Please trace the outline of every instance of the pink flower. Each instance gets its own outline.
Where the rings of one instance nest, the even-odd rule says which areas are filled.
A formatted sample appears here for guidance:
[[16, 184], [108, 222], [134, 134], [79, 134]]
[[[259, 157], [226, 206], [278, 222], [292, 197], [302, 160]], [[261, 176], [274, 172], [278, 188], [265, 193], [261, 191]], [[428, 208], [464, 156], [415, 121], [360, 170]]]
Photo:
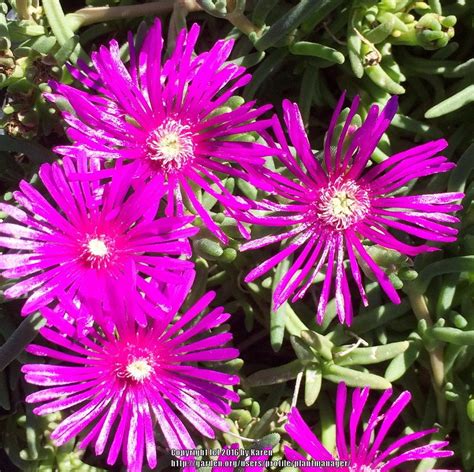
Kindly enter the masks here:
[[27, 352], [61, 362], [54, 364], [33, 364], [22, 366], [26, 381], [46, 388], [27, 396], [28, 403], [44, 403], [33, 410], [39, 416], [75, 407], [74, 412], [61, 421], [50, 437], [59, 446], [82, 434], [79, 447], [84, 448], [93, 443], [97, 456], [107, 451], [107, 464], [114, 464], [122, 450], [122, 460], [130, 472], [141, 472], [144, 458], [152, 469], [157, 463], [154, 431], [156, 426], [161, 432], [165, 447], [178, 450], [196, 448], [188, 430], [189, 425], [207, 438], [215, 438], [215, 430], [228, 431], [228, 426], [223, 416], [230, 412], [229, 402], [239, 400], [239, 395], [223, 386], [237, 384], [240, 380], [237, 376], [198, 366], [197, 362], [227, 361], [238, 357], [238, 350], [223, 346], [233, 338], [228, 332], [211, 333], [212, 329], [221, 326], [230, 316], [220, 307], [199, 318], [202, 312], [216, 295], [210, 291], [173, 323], [176, 312], [161, 317], [155, 316], [149, 322], [147, 328], [138, 327], [134, 321], [135, 313], [123, 312], [116, 329], [110, 331], [97, 324], [86, 336], [77, 336], [76, 327], [60, 314], [46, 307], [43, 313], [51, 327], [45, 327], [39, 332], [56, 347], [48, 347], [32, 344]]
[[359, 265], [364, 264], [372, 273], [392, 301], [399, 304], [400, 299], [386, 274], [371, 257], [361, 241], [365, 239], [384, 247], [411, 256], [439, 249], [424, 244], [413, 246], [393, 235], [389, 230], [397, 230], [420, 239], [434, 241], [438, 243], [455, 241], [458, 230], [450, 226], [460, 220], [448, 214], [462, 208], [456, 202], [463, 197], [462, 193], [447, 193], [405, 196], [397, 196], [396, 192], [413, 179], [448, 171], [455, 166], [445, 158], [436, 154], [447, 146], [446, 140], [433, 141], [396, 154], [381, 163], [366, 168], [375, 147], [396, 113], [397, 102], [394, 96], [380, 113], [377, 105], [372, 106], [363, 124], [357, 129], [350, 124], [358, 108], [359, 98], [354, 99], [335, 149], [331, 147], [336, 123], [342, 108], [344, 94], [333, 115], [324, 147], [322, 164], [314, 154], [308, 141], [297, 105], [284, 100], [284, 117], [291, 141], [302, 163], [292, 156], [280, 125], [276, 122], [275, 133], [283, 151], [281, 160], [292, 175], [292, 180], [275, 173], [271, 175], [279, 202], [265, 200], [254, 203], [254, 209], [277, 213], [273, 215], [263, 214], [247, 216], [249, 222], [266, 226], [285, 229], [280, 232], [243, 244], [241, 250], [260, 248], [274, 243], [285, 241], [286, 246], [249, 273], [245, 280], [249, 282], [263, 275], [285, 259], [295, 255], [293, 263], [276, 287], [273, 300], [276, 308], [284, 303], [293, 294], [292, 302], [302, 298], [323, 266], [327, 263], [326, 276], [322, 287], [317, 310], [317, 321], [322, 322], [331, 292], [335, 292], [336, 309], [341, 322], [352, 323], [352, 303], [344, 261], [348, 257], [347, 265], [360, 292], [364, 306], [368, 303], [364, 290]]
[[60, 83], [52, 84], [56, 94], [46, 95], [53, 101], [66, 98], [76, 114], [63, 113], [73, 145], [55, 148], [60, 153], [73, 156], [77, 149], [86, 150], [89, 155], [104, 159], [115, 159], [126, 164], [132, 164], [132, 170], [145, 178], [158, 174], [163, 176], [168, 183], [166, 214], [181, 216], [185, 210], [185, 200], [194, 208], [208, 228], [225, 243], [227, 238], [195, 194], [195, 186], [216, 198], [233, 215], [232, 208], [246, 208], [244, 202], [231, 194], [217, 174], [249, 179], [248, 172], [264, 163], [263, 157], [276, 152], [264, 145], [236, 140], [235, 134], [257, 132], [270, 126], [272, 120], [254, 121], [270, 108], [270, 105], [254, 109], [255, 102], [245, 103], [232, 110], [225, 108], [220, 110], [239, 88], [247, 84], [251, 78], [243, 67], [227, 62], [233, 47], [233, 40], [216, 42], [209, 51], [193, 56], [199, 33], [199, 25], [193, 25], [188, 33], [182, 29], [177, 39], [175, 48], [170, 57], [162, 62], [163, 46], [160, 21], [157, 19], [144, 40], [143, 45], [137, 50], [129, 37], [130, 60], [127, 66], [121, 61], [119, 46], [115, 40], [92, 55], [93, 69], [80, 62], [78, 69], [70, 69], [73, 76], [89, 89], [85, 91]]
[[[352, 396], [352, 402], [349, 422], [345, 424], [344, 417], [347, 391], [345, 383], [338, 384], [336, 406], [336, 452], [328, 451], [320, 442], [306, 424], [295, 407], [290, 411], [285, 429], [289, 435], [310, 459], [289, 446], [285, 447], [285, 454], [288, 460], [295, 461], [349, 461], [349, 467], [319, 467], [310, 465], [298, 467], [304, 472], [364, 472], [368, 471], [381, 472], [392, 470], [403, 470], [398, 467], [409, 461], [416, 461], [428, 458], [436, 458], [453, 456], [453, 451], [442, 449], [449, 444], [447, 440], [406, 449], [407, 445], [438, 430], [434, 429], [411, 433], [395, 441], [385, 448], [380, 447], [391, 427], [398, 418], [411, 399], [411, 394], [405, 390], [383, 413], [382, 411], [392, 394], [392, 390], [386, 390], [377, 402], [370, 415], [366, 426], [360, 421], [369, 395], [369, 388], [355, 389]], [[349, 430], [349, 444], [346, 440], [346, 430]]]
[[49, 200], [25, 180], [20, 183], [20, 190], [13, 194], [19, 207], [1, 203], [0, 209], [17, 222], [5, 222], [0, 223], [0, 246], [12, 250], [0, 255], [1, 276], [8, 279], [21, 279], [4, 291], [7, 298], [29, 296], [22, 310], [22, 314], [29, 314], [58, 297], [65, 302], [77, 298], [108, 307], [110, 296], [121, 296], [130, 304], [144, 304], [143, 296], [150, 302], [161, 307], [163, 313], [169, 311], [173, 302], [166, 296], [164, 282], [186, 288], [193, 274], [193, 263], [170, 256], [191, 256], [191, 248], [187, 239], [199, 230], [189, 225], [193, 217], [155, 218], [149, 215], [150, 208], [156, 210], [165, 191], [161, 176], [157, 176], [147, 185], [139, 186], [132, 191], [132, 176], [117, 169], [110, 181], [101, 185], [98, 179], [79, 182], [73, 177], [81, 171], [98, 171], [92, 162], [80, 158], [75, 161], [65, 157], [63, 164], [42, 165], [39, 172], [40, 179], [49, 194]]

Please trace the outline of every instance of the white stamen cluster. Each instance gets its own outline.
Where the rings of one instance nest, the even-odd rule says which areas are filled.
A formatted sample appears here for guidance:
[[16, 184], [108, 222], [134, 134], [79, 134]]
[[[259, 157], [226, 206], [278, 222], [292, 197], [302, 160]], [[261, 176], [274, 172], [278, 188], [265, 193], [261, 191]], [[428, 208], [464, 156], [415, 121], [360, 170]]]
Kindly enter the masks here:
[[167, 119], [157, 128], [150, 134], [146, 142], [146, 150], [148, 158], [157, 165], [166, 173], [168, 173], [182, 169], [194, 156], [194, 148], [193, 135], [189, 126], [181, 123], [172, 119]]
[[145, 358], [137, 358], [128, 364], [125, 369], [125, 377], [137, 382], [141, 383], [149, 378], [153, 370], [153, 366], [151, 364], [149, 359]]
[[95, 235], [88, 238], [82, 245], [82, 259], [93, 268], [105, 268], [111, 259], [113, 254], [114, 244], [113, 240], [109, 237], [105, 235]]
[[318, 197], [315, 203], [318, 220], [327, 226], [339, 231], [346, 229], [364, 218], [370, 208], [370, 200], [368, 192], [352, 180], [346, 180], [340, 178], [319, 191]]

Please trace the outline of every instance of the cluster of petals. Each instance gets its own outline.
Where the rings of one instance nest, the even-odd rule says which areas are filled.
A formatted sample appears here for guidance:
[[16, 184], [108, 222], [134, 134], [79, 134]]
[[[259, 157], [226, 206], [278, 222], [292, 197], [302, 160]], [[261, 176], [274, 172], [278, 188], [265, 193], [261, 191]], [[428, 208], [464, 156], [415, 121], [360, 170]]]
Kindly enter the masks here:
[[[27, 364], [22, 368], [26, 381], [44, 387], [26, 398], [27, 403], [43, 403], [33, 410], [38, 416], [73, 408], [74, 412], [64, 418], [50, 436], [58, 446], [83, 433], [79, 448], [93, 445], [97, 456], [107, 451], [106, 460], [109, 465], [114, 464], [120, 456], [130, 472], [141, 472], [145, 458], [151, 469], [158, 465], [154, 430], [157, 426], [169, 448], [177, 450], [195, 449], [196, 445], [189, 432], [189, 426], [208, 438], [215, 438], [215, 430], [228, 431], [228, 426], [223, 416], [230, 412], [229, 403], [239, 399], [238, 395], [226, 386], [236, 385], [240, 379], [236, 376], [198, 366], [198, 362], [228, 361], [237, 357], [239, 350], [226, 346], [233, 337], [226, 331], [213, 332], [213, 328], [219, 328], [230, 316], [220, 307], [201, 315], [216, 294], [209, 292], [177, 318], [175, 310], [164, 317], [158, 312], [154, 318], [148, 318], [146, 327], [139, 326], [134, 319], [136, 314], [121, 306], [115, 307], [120, 313], [114, 330], [95, 322], [87, 334], [79, 336], [74, 314], [69, 318], [62, 313], [47, 307], [41, 311], [49, 324], [40, 331], [43, 338], [57, 347], [33, 344], [28, 347], [28, 352], [54, 361], [54, 363]], [[187, 470], [194, 470], [191, 464]]]
[[362, 281], [360, 266], [364, 265], [378, 281], [392, 302], [399, 303], [400, 299], [388, 276], [370, 255], [362, 241], [367, 240], [373, 243], [408, 256], [415, 256], [423, 252], [436, 251], [437, 247], [421, 244], [413, 246], [390, 232], [396, 230], [419, 239], [438, 243], [456, 241], [457, 229], [452, 225], [460, 220], [449, 213], [460, 210], [459, 200], [463, 197], [463, 193], [446, 193], [398, 196], [397, 192], [414, 179], [448, 171], [455, 166], [444, 157], [437, 154], [448, 145], [443, 139], [426, 143], [396, 154], [378, 164], [367, 166], [378, 142], [388, 127], [397, 110], [397, 98], [391, 98], [381, 112], [376, 104], [371, 107], [366, 118], [360, 127], [353, 126], [352, 121], [358, 109], [359, 98], [354, 99], [337, 140], [334, 132], [345, 100], [343, 94], [333, 115], [326, 138], [322, 161], [312, 150], [297, 105], [287, 101], [283, 101], [284, 119], [290, 139], [299, 159], [293, 156], [279, 121], [275, 119], [276, 143], [270, 135], [266, 138], [283, 151], [279, 157], [292, 178], [273, 172], [266, 172], [272, 182], [275, 199], [266, 199], [253, 203], [253, 210], [243, 217], [254, 224], [277, 228], [277, 232], [243, 244], [241, 250], [255, 249], [283, 241], [285, 246], [251, 271], [245, 279], [250, 282], [266, 273], [284, 260], [295, 256], [289, 269], [276, 286], [273, 302], [276, 309], [291, 297], [293, 302], [302, 298], [326, 264], [326, 271], [317, 309], [317, 321], [321, 323], [329, 300], [334, 291], [337, 314], [341, 322], [351, 324], [353, 312], [347, 272], [344, 261], [348, 257], [348, 267], [358, 288], [364, 305], [368, 304]]
[[[40, 331], [48, 345], [30, 344], [28, 351], [54, 362], [24, 365], [25, 380], [43, 388], [27, 397], [29, 403], [43, 403], [34, 410], [37, 415], [72, 409], [50, 436], [58, 446], [81, 435], [80, 447], [92, 446], [98, 455], [105, 453], [108, 464], [114, 464], [119, 458], [131, 472], [141, 471], [145, 460], [152, 469], [157, 465], [155, 429], [160, 431], [156, 439], [170, 449], [192, 449], [196, 447], [189, 426], [206, 437], [214, 438], [216, 430], [228, 431], [225, 417], [238, 395], [227, 387], [238, 383], [239, 378], [198, 364], [233, 360], [239, 351], [227, 346], [232, 336], [221, 329], [216, 334], [211, 333], [230, 317], [220, 307], [203, 315], [214, 295], [209, 293], [181, 315], [177, 312], [189, 293], [195, 276], [190, 240], [198, 231], [189, 210], [192, 206], [203, 222], [222, 242], [228, 239], [200, 201], [201, 190], [221, 202], [230, 216], [250, 205], [226, 189], [221, 175], [249, 179], [264, 162], [264, 157], [276, 151], [263, 144], [239, 141], [238, 134], [261, 131], [271, 125], [272, 120], [258, 120], [271, 106], [254, 108], [255, 102], [247, 102], [230, 109], [225, 103], [251, 79], [243, 67], [227, 62], [234, 41], [218, 41], [209, 51], [194, 55], [200, 27], [179, 33], [173, 54], [162, 64], [161, 24], [157, 19], [140, 46], [129, 37], [130, 60], [127, 67], [119, 57], [119, 48], [115, 40], [92, 55], [92, 69], [81, 61], [69, 70], [88, 90], [56, 82], [48, 99], [70, 103], [63, 115], [72, 144], [55, 149], [63, 156], [61, 163], [45, 164], [39, 168], [39, 189], [23, 180], [13, 196], [16, 204], [0, 204], [7, 217], [0, 225], [1, 275], [11, 281], [4, 295], [9, 298], [27, 297], [21, 313], [26, 315], [40, 309], [48, 324]], [[185, 470], [195, 470], [192, 461]]]
[[[163, 314], [172, 303], [160, 287], [160, 282], [182, 286], [193, 271], [193, 263], [179, 258], [192, 255], [188, 238], [199, 230], [189, 224], [194, 220], [189, 216], [161, 218], [154, 215], [165, 190], [160, 184], [137, 186], [132, 192], [133, 180], [129, 173], [117, 170], [109, 181], [101, 183], [99, 179], [78, 181], [73, 177], [83, 171], [93, 171], [93, 160], [64, 158], [62, 166], [57, 163], [41, 165], [39, 178], [48, 194], [49, 200], [30, 184], [22, 180], [19, 190], [12, 194], [18, 206], [0, 203], [0, 209], [10, 217], [0, 224], [0, 246], [10, 250], [0, 256], [0, 268], [2, 277], [17, 280], [4, 292], [7, 298], [29, 296], [21, 311], [27, 315], [59, 297], [63, 302], [75, 300], [102, 305], [105, 310], [109, 309], [111, 295], [121, 295], [129, 305], [152, 303], [160, 307]], [[154, 213], [149, 212], [150, 207], [156, 208]], [[152, 202], [147, 207], [143, 202]]]
[[271, 106], [254, 107], [255, 101], [247, 102], [233, 109], [223, 107], [239, 88], [247, 84], [251, 78], [244, 68], [227, 61], [233, 47], [233, 40], [217, 41], [210, 50], [197, 55], [193, 53], [199, 33], [199, 26], [194, 24], [187, 33], [184, 29], [178, 35], [175, 47], [169, 58], [162, 63], [163, 44], [160, 21], [156, 20], [141, 46], [136, 47], [131, 36], [129, 40], [130, 61], [127, 66], [121, 61], [119, 44], [114, 40], [92, 54], [92, 68], [79, 60], [78, 67], [70, 69], [74, 77], [87, 87], [87, 91], [60, 83], [52, 84], [55, 93], [47, 96], [53, 101], [66, 99], [75, 113], [65, 111], [63, 115], [69, 127], [67, 133], [74, 144], [55, 148], [58, 153], [69, 155], [85, 150], [89, 156], [116, 161], [120, 165], [128, 166], [130, 172], [148, 179], [160, 174], [167, 183], [167, 204], [165, 210], [166, 216], [182, 216], [188, 201], [207, 227], [223, 242], [228, 239], [220, 227], [215, 223], [195, 192], [196, 187], [216, 198], [233, 215], [233, 208], [246, 209], [248, 205], [228, 191], [217, 174], [243, 178], [256, 178], [256, 168], [264, 164], [264, 157], [274, 152], [270, 147], [256, 143], [239, 141], [235, 136], [241, 133], [258, 132], [271, 125], [271, 120], [256, 120]]
[[[328, 451], [307, 425], [295, 407], [290, 411], [285, 429], [288, 434], [304, 452], [304, 455], [289, 446], [285, 446], [285, 454], [288, 460], [308, 464], [308, 460], [321, 461], [347, 461], [349, 466], [336, 467], [300, 466], [301, 472], [369, 472], [387, 472], [391, 470], [406, 470], [406, 462], [432, 458], [451, 457], [453, 452], [444, 448], [449, 445], [448, 441], [440, 441], [413, 447], [412, 443], [422, 438], [437, 432], [436, 428], [408, 434], [396, 440], [384, 448], [382, 445], [394, 424], [411, 400], [411, 394], [407, 391], [402, 392], [391, 404], [387, 404], [392, 394], [391, 388], [383, 392], [368, 416], [367, 423], [363, 423], [363, 415], [369, 396], [369, 388], [354, 389], [351, 400], [349, 422], [345, 421], [347, 390], [345, 383], [341, 382], [337, 387], [336, 408], [336, 452]], [[346, 430], [350, 430], [348, 439]]]
[[[284, 247], [249, 273], [246, 282], [261, 276], [286, 259], [294, 258], [274, 291], [274, 307], [302, 298], [325, 265], [326, 275], [319, 298], [316, 318], [321, 322], [333, 290], [340, 322], [352, 323], [352, 305], [345, 259], [365, 305], [368, 301], [363, 288], [361, 266], [371, 272], [394, 303], [401, 301], [383, 269], [372, 259], [362, 240], [411, 256], [437, 248], [423, 244], [414, 246], [391, 233], [398, 230], [418, 239], [439, 243], [455, 241], [457, 218], [449, 214], [458, 210], [461, 193], [401, 196], [396, 193], [413, 179], [449, 170], [454, 166], [438, 154], [447, 144], [440, 139], [394, 155], [379, 164], [369, 166], [371, 155], [396, 112], [396, 99], [391, 99], [382, 111], [373, 105], [360, 128], [351, 124], [360, 103], [356, 97], [337, 137], [335, 130], [343, 105], [343, 95], [333, 116], [320, 162], [311, 149], [297, 105], [284, 101], [284, 119], [296, 158], [277, 118], [262, 119], [271, 106], [255, 107], [255, 101], [229, 106], [229, 101], [251, 78], [244, 68], [229, 61], [234, 41], [217, 41], [209, 51], [194, 54], [200, 28], [196, 25], [179, 33], [172, 54], [164, 61], [160, 20], [155, 21], [143, 41], [128, 40], [129, 62], [122, 60], [119, 46], [115, 39], [92, 54], [92, 66], [81, 61], [69, 71], [83, 86], [53, 83], [48, 100], [69, 105], [62, 112], [72, 144], [55, 148], [63, 162], [41, 165], [38, 183], [45, 191], [23, 180], [13, 196], [16, 204], [0, 203], [0, 210], [8, 216], [0, 224], [0, 276], [10, 280], [4, 295], [9, 298], [27, 298], [21, 312], [26, 315], [40, 309], [47, 323], [40, 332], [46, 343], [29, 345], [28, 351], [49, 361], [22, 366], [27, 381], [42, 388], [27, 397], [27, 402], [42, 404], [33, 410], [39, 415], [68, 410], [50, 438], [59, 446], [80, 435], [79, 448], [91, 447], [111, 465], [121, 460], [130, 472], [157, 467], [157, 442], [170, 449], [194, 449], [193, 431], [212, 439], [217, 431], [229, 431], [225, 417], [238, 397], [231, 387], [239, 382], [238, 377], [198, 363], [235, 360], [239, 351], [229, 346], [232, 336], [220, 326], [230, 317], [222, 308], [207, 309], [215, 295], [210, 292], [182, 313], [178, 312], [190, 291], [195, 275], [190, 240], [198, 231], [192, 213], [223, 243], [227, 237], [201, 199], [203, 192], [214, 198], [236, 222], [244, 238], [250, 238], [245, 222], [277, 229], [276, 233], [243, 244], [242, 251], [283, 242]], [[367, 388], [353, 393], [349, 447], [344, 434], [345, 384], [340, 384], [337, 397], [337, 458], [352, 461], [348, 471], [388, 471], [409, 460], [451, 456], [443, 441], [400, 453], [398, 449], [434, 431], [409, 434], [380, 453], [380, 446], [389, 429], [411, 397], [406, 391], [382, 414], [392, 391], [385, 392], [375, 407], [358, 442], [356, 433], [369, 393]], [[335, 458], [317, 440], [294, 408], [286, 428], [289, 435], [314, 459]], [[226, 186], [226, 177], [242, 179], [270, 193], [269, 198], [254, 202], [233, 194]], [[265, 166], [267, 156], [277, 156], [285, 172], [275, 173]], [[240, 139], [239, 135], [253, 133], [264, 137], [263, 144]], [[300, 453], [288, 447], [285, 452], [290, 460], [305, 459]], [[235, 467], [215, 465], [212, 472], [231, 472]], [[220, 456], [219, 460], [240, 461], [239, 453]], [[262, 472], [264, 466], [242, 466], [245, 472]], [[184, 471], [195, 471], [192, 459]], [[263, 453], [253, 459], [263, 461], [268, 457]]]

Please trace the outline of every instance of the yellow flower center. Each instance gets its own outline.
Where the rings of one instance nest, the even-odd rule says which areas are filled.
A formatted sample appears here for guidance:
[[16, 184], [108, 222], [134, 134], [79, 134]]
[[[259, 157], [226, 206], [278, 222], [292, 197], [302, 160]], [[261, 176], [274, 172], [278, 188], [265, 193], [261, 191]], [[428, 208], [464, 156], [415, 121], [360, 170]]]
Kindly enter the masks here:
[[348, 194], [348, 192], [344, 191], [337, 192], [328, 204], [332, 207], [332, 214], [337, 218], [341, 218], [353, 215], [357, 208], [357, 201], [352, 198], [353, 196]]
[[171, 160], [176, 158], [180, 153], [182, 147], [178, 133], [170, 133], [164, 136], [156, 143], [157, 149], [157, 156], [155, 156], [155, 160], [158, 155], [162, 155], [166, 159]]
[[142, 382], [150, 377], [153, 370], [153, 368], [148, 359], [144, 358], [139, 358], [129, 363], [126, 367], [126, 376], [138, 382]]

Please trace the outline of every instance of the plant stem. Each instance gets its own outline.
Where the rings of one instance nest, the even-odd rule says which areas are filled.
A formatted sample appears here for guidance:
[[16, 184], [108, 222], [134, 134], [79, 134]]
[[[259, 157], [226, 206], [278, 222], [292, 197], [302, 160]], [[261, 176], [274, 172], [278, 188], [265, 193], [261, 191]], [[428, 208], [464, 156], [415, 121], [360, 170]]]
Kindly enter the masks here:
[[181, 30], [186, 27], [186, 18], [189, 12], [196, 11], [200, 9], [199, 5], [196, 2], [196, 0], [176, 0], [173, 7], [172, 12], [169, 23], [168, 35], [167, 42], [167, 54], [170, 55], [174, 49], [176, 44], [176, 40]]
[[17, 13], [19, 18], [22, 20], [32, 20], [32, 17], [29, 11], [29, 4], [28, 0], [16, 0], [15, 4]]
[[[433, 377], [433, 383], [437, 399], [438, 410], [440, 421], [444, 421], [446, 413], [446, 400], [443, 394], [442, 390], [444, 382], [444, 351], [443, 346], [440, 344], [433, 349], [428, 351]], [[423, 295], [412, 290], [406, 289], [407, 294], [414, 313], [418, 320], [425, 320], [429, 328], [433, 324], [426, 301]]]
[[[177, 0], [162, 0], [144, 4], [129, 5], [112, 7], [89, 7], [80, 9], [73, 13], [66, 15], [66, 19], [73, 31], [77, 31], [81, 27], [97, 23], [128, 18], [152, 15], [157, 15], [170, 12], [174, 6]], [[200, 8], [195, 1], [185, 1], [187, 11], [198, 11]]]
[[59, 0], [43, 0], [43, 6], [47, 19], [52, 31], [61, 47], [68, 40], [74, 36], [74, 32], [69, 26], [65, 18], [63, 10], [61, 4]]
[[[61, 5], [60, 0], [42, 0], [43, 8], [50, 27], [60, 46], [64, 45], [74, 37], [74, 31], [68, 23]], [[79, 43], [77, 44], [70, 56], [71, 63], [75, 63], [79, 57], [88, 60], [87, 56], [81, 48]]]
[[294, 391], [292, 399], [291, 408], [296, 407], [297, 402], [300, 388], [302, 379], [304, 373], [303, 369], [301, 372], [299, 372], [296, 378], [295, 388]]
[[231, 24], [237, 28], [242, 32], [248, 36], [253, 32], [259, 36], [262, 30], [262, 29], [255, 26], [246, 16], [239, 12], [231, 12], [225, 17]]

